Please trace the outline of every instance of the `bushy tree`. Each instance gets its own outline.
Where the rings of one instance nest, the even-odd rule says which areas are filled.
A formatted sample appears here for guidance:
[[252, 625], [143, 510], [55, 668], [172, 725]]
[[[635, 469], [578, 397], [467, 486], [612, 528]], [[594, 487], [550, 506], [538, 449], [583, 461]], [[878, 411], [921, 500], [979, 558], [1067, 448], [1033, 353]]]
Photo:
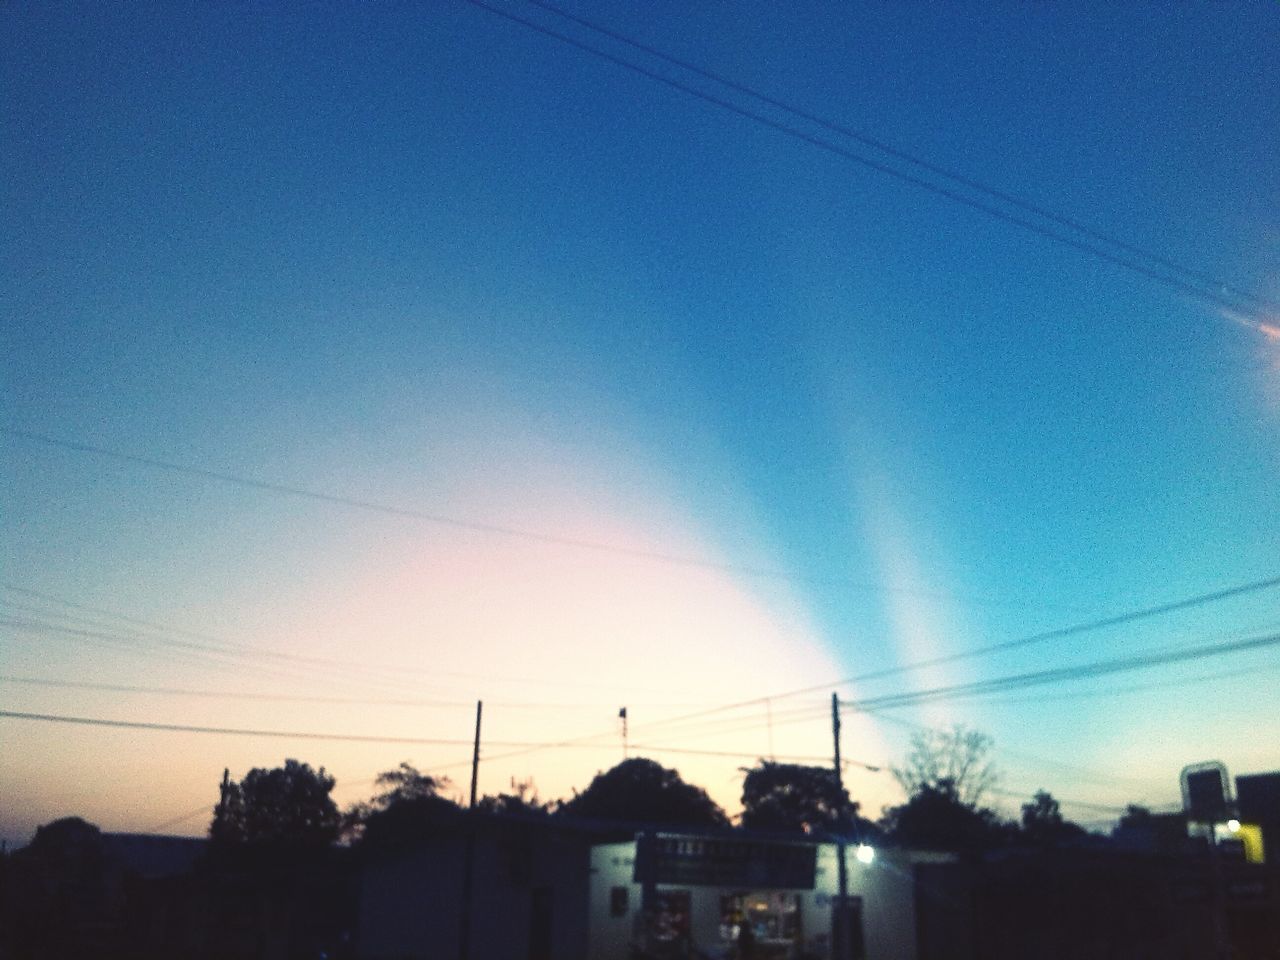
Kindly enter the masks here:
[[976, 806], [981, 803], [986, 793], [997, 784], [998, 776], [990, 757], [994, 743], [990, 736], [958, 723], [948, 730], [924, 730], [913, 735], [908, 755], [903, 765], [890, 767], [893, 775], [908, 796], [914, 795], [926, 786], [938, 791], [944, 782], [948, 785], [943, 793], [952, 794], [962, 803]]
[[330, 795], [336, 781], [321, 768], [317, 771], [308, 764], [287, 758], [284, 766], [270, 769], [254, 768], [237, 784], [224, 773], [220, 799], [210, 830], [210, 837], [220, 846], [231, 844], [278, 844], [315, 847], [327, 845], [337, 838], [341, 825], [341, 816]]
[[1012, 829], [992, 811], [964, 801], [953, 783], [944, 778], [935, 784], [923, 784], [902, 805], [886, 810], [881, 825], [891, 840], [901, 846], [919, 849], [961, 852], [971, 852], [1002, 845], [1010, 840]]
[[398, 768], [378, 774], [376, 785], [382, 789], [369, 803], [357, 804], [347, 812], [345, 828], [348, 836], [359, 839], [369, 848], [400, 846], [422, 841], [435, 836], [454, 825], [461, 811], [455, 803], [439, 794], [451, 785], [447, 778], [423, 774], [408, 763], [401, 763]]
[[229, 769], [224, 769], [223, 779], [220, 785], [220, 795], [218, 804], [214, 807], [214, 815], [210, 828], [210, 839], [215, 845], [226, 846], [241, 843], [245, 840], [245, 819], [243, 794], [238, 783], [230, 780]]
[[110, 942], [114, 907], [110, 893], [108, 857], [99, 828], [78, 817], [66, 817], [39, 827], [32, 842], [5, 860], [5, 886], [0, 889], [0, 955], [9, 956], [6, 950], [11, 948], [15, 957], [69, 957], [82, 955], [83, 943], [92, 942], [105, 954], [117, 945]]
[[745, 771], [742, 799], [743, 809], [741, 823], [744, 828], [799, 833], [849, 831], [858, 826], [858, 804], [853, 802], [830, 768], [760, 760], [756, 766]]
[[597, 819], [697, 827], [725, 826], [729, 822], [723, 810], [700, 788], [684, 782], [675, 770], [665, 768], [650, 759], [630, 758], [595, 777], [587, 788], [562, 804], [559, 809], [561, 815]]
[[1064, 819], [1061, 813], [1059, 803], [1048, 791], [1041, 790], [1036, 792], [1030, 801], [1020, 808], [1023, 838], [1032, 843], [1047, 845], [1057, 843], [1077, 837], [1085, 833], [1081, 827]]
[[477, 807], [486, 813], [506, 815], [531, 816], [548, 816], [554, 809], [554, 803], [541, 801], [531, 779], [518, 782], [512, 780], [512, 793], [502, 793], [481, 798]]
[[373, 797], [372, 806], [376, 809], [385, 809], [395, 803], [436, 797], [451, 786], [451, 781], [446, 777], [437, 777], [422, 773], [407, 762], [402, 762], [397, 768], [378, 774], [375, 783], [383, 791]]

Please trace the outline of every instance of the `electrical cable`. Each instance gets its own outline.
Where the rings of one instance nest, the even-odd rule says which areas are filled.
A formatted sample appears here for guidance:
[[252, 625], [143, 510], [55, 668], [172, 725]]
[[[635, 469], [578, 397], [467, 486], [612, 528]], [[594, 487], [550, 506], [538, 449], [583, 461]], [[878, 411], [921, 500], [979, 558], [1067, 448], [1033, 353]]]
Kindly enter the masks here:
[[[1101, 804], [1067, 799], [1051, 793], [1052, 798], [1063, 806], [1068, 806], [1098, 812], [1124, 814], [1127, 808], [1118, 806]], [[1011, 799], [1034, 799], [1034, 794], [1039, 790], [1028, 793], [1010, 789], [994, 788], [988, 788], [987, 792]]]
[[[1120, 624], [1205, 604], [1280, 584], [1280, 577], [1227, 588], [1189, 598], [1043, 633], [971, 651], [971, 655], [996, 649], [1002, 650], [1026, 644]], [[1109, 667], [1105, 672], [1117, 672], [1123, 669], [1136, 669], [1224, 654], [1280, 642], [1279, 633], [1274, 641], [1271, 637], [1239, 641], [1233, 644], [1183, 649], [1137, 659], [1142, 661], [1133, 666]], [[703, 734], [691, 731], [688, 725], [679, 728], [679, 723], [725, 711], [759, 704], [767, 700], [813, 692], [822, 687], [813, 687], [768, 698], [758, 698], [641, 725], [636, 731], [649, 734], [661, 730], [660, 736], [681, 736], [685, 739], [693, 739]], [[861, 712], [879, 715], [879, 711], [908, 704], [896, 702], [901, 698], [927, 697], [936, 700], [942, 687], [931, 691], [918, 691], [862, 701], [841, 701], [844, 705]], [[827, 712], [825, 707], [799, 708], [789, 719], [773, 719], [775, 725], [818, 718]], [[615, 730], [579, 737], [569, 742], [580, 743], [603, 740], [618, 736]], [[983, 686], [991, 683], [1006, 684], [1017, 678], [1022, 685], [1029, 685], [1025, 677], [1055, 674], [1061, 671], [1043, 671], [1037, 674], [980, 682]], [[771, 721], [765, 720], [741, 726], [716, 729], [704, 735], [739, 731], [765, 725]], [[1127, 661], [1109, 661], [1062, 670], [1075, 671], [1131, 662]], [[531, 751], [518, 751], [504, 756], [517, 756]], [[448, 767], [463, 766], [466, 761], [458, 761]], [[857, 679], [853, 678], [835, 684], [842, 685]], [[726, 724], [734, 722], [726, 717]]]
[[[383, 664], [278, 652], [230, 642], [202, 633], [184, 630], [120, 615], [121, 620], [139, 622], [146, 625], [148, 629], [197, 637], [200, 641], [182, 640], [166, 635], [119, 634], [7, 617], [0, 613], [0, 625], [16, 626], [64, 633], [84, 637], [110, 640], [143, 641], [219, 656], [233, 656], [272, 661], [326, 671], [348, 680], [353, 671], [375, 675], [377, 684], [421, 689], [421, 683], [396, 678], [404, 674], [486, 681], [492, 683], [530, 683], [528, 676], [509, 677], [438, 670], [401, 664]], [[548, 680], [538, 680], [539, 685], [599, 689], [599, 682]], [[50, 602], [59, 602], [81, 607], [85, 606], [57, 600], [36, 592], [6, 584], [0, 584], [0, 589], [35, 596]], [[642, 688], [616, 688], [620, 690], [648, 692]], [[0, 606], [14, 603], [10, 601], [0, 601]]]
[[1012, 704], [1041, 703], [1048, 701], [1064, 701], [1126, 695], [1196, 685], [1224, 679], [1275, 672], [1280, 669], [1280, 663], [1264, 666], [1253, 666], [1187, 678], [1110, 688], [1076, 691], [1032, 697], [991, 698], [984, 700], [984, 704]]
[[[1011, 758], [1040, 767], [1050, 767], [1059, 769], [1077, 779], [1108, 787], [1114, 787], [1119, 783], [1127, 783], [1133, 786], [1145, 788], [1150, 785], [1147, 781], [1137, 778], [1111, 774], [1098, 770], [1056, 759], [1048, 758], [1005, 746], [995, 746], [994, 750], [1001, 758]], [[931, 732], [931, 728], [927, 726], [890, 713], [871, 712], [878, 721], [923, 733]]]
[[[1144, 277], [1149, 280], [1207, 304], [1245, 314], [1253, 313], [1234, 300], [1190, 282], [1173, 277], [1095, 245], [1060, 233], [1034, 221], [1008, 212], [985, 202], [860, 154], [713, 94], [615, 55], [538, 23], [479, 0], [465, 0], [471, 5], [599, 58], [822, 150], [980, 212]], [[1250, 315], [1251, 322], [1263, 322]]]
[[[251, 737], [438, 746], [465, 746], [474, 742], [466, 739], [400, 737], [307, 731], [270, 730], [122, 720], [0, 710], [0, 718], [88, 726], [197, 734], [243, 736]], [[523, 741], [485, 741], [490, 747], [511, 747], [523, 750], [575, 747], [601, 748], [605, 745], [568, 742], [547, 743]], [[705, 751], [651, 744], [635, 748], [664, 752], [716, 756], [750, 757], [759, 755], [757, 751]], [[824, 761], [825, 757], [793, 756], [796, 761]], [[854, 764], [871, 767], [858, 761], [849, 761]]]
[[[473, 743], [470, 739], [403, 737], [305, 731], [284, 731], [121, 720], [0, 710], [0, 718], [101, 727], [201, 734], [351, 742], [445, 746], [463, 746]], [[542, 745], [536, 743], [515, 741], [498, 743], [493, 745], [529, 747]]]
[[941, 657], [933, 658], [851, 676], [826, 683], [781, 692], [722, 705], [664, 720], [658, 720], [644, 727], [642, 732], [654, 726], [677, 722], [726, 711], [759, 705], [769, 701], [794, 697], [882, 678], [928, 667], [1010, 650], [1161, 616], [1280, 586], [1280, 576], [1272, 576], [1260, 580], [1219, 589], [1190, 597], [1091, 620], [1022, 637], [970, 649]]
[[150, 834], [155, 834], [186, 822], [202, 814], [212, 816], [214, 809], [214, 805], [206, 803], [197, 808], [186, 813], [169, 819], [146, 829], [143, 833]]
[[1013, 194], [942, 166], [832, 119], [819, 115], [659, 49], [613, 29], [542, 0], [524, 0], [529, 4], [656, 58], [816, 125], [956, 183], [1086, 236], [1147, 260], [1202, 284], [1228, 291], [1260, 308], [1280, 311], [1280, 302], [1228, 284], [1204, 272], [1178, 263], [1152, 251], [1109, 235], [1084, 223], [1023, 199]]
[[675, 566], [731, 573], [755, 579], [801, 582], [874, 594], [900, 594], [993, 607], [1028, 607], [1024, 602], [858, 582], [841, 578], [812, 577], [742, 564], [726, 563], [519, 528], [479, 521], [467, 520], [442, 514], [367, 500], [134, 454], [76, 441], [65, 440], [10, 426], [0, 426], [0, 435], [84, 454], [103, 457], [146, 467], [286, 496], [307, 499], [357, 510], [410, 519], [490, 535], [495, 535], [543, 544], [616, 555], [631, 559], [649, 561]]
[[1127, 658], [1120, 658], [1006, 676], [983, 681], [950, 685], [860, 700], [840, 701], [852, 710], [881, 710], [893, 707], [907, 706], [959, 697], [978, 696], [988, 692], [1015, 689], [1150, 668], [1169, 664], [1193, 661], [1280, 645], [1280, 632], [1247, 639]]
[[[122, 684], [68, 680], [9, 675], [0, 675], [0, 684], [5, 683], [63, 689], [77, 689], [165, 696], [178, 696], [213, 699], [248, 700], [252, 701], [401, 707], [442, 708], [474, 708], [475, 700], [367, 698], [309, 695], [294, 695]], [[569, 704], [550, 702], [510, 702], [485, 700], [486, 705], [506, 709], [537, 709], [541, 710], [598, 709], [607, 708], [608, 704]]]
[[474, 701], [465, 701], [373, 699], [303, 695], [268, 694], [239, 691], [221, 691], [171, 687], [136, 685], [50, 679], [8, 675], [0, 675], [0, 683], [16, 684], [51, 688], [87, 690], [153, 695], [285, 703], [308, 703], [344, 705], [423, 707], [447, 707], [451, 708], [474, 707]]

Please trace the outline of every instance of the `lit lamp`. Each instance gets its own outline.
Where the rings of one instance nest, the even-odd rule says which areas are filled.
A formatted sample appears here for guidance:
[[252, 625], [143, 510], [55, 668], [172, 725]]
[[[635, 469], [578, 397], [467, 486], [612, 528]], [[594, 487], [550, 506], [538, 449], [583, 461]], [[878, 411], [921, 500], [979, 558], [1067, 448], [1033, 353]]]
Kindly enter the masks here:
[[871, 864], [875, 857], [875, 852], [874, 848], [866, 844], [861, 844], [856, 847], [855, 854], [856, 859], [861, 863], [865, 865]]

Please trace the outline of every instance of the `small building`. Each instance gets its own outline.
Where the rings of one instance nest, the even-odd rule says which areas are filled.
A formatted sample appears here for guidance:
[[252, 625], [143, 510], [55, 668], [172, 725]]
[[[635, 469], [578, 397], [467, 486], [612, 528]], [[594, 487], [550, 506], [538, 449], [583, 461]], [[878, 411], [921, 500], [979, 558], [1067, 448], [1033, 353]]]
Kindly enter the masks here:
[[847, 902], [844, 934], [837, 929], [840, 913], [838, 851], [836, 843], [740, 833], [730, 834], [643, 833], [634, 841], [595, 845], [591, 852], [588, 960], [626, 960], [638, 954], [655, 957], [752, 957], [758, 960], [826, 960], [835, 956], [834, 943], [841, 934], [850, 940], [845, 957], [917, 959], [916, 867], [920, 864], [950, 862], [951, 856], [903, 851], [876, 851], [861, 845], [845, 849]]
[[[424, 843], [372, 855], [362, 868], [357, 950], [364, 960], [402, 960], [457, 956], [465, 935], [472, 960], [631, 960], [638, 956], [683, 958], [751, 957], [760, 960], [832, 960], [839, 912], [837, 850], [835, 843], [732, 830], [689, 833], [624, 825], [479, 816]], [[846, 854], [848, 899], [845, 913], [850, 959], [917, 960], [916, 867], [950, 860], [949, 856], [849, 847]], [[469, 908], [463, 898], [468, 843], [472, 845], [472, 887]]]
[[[480, 815], [459, 818], [446, 829], [400, 848], [365, 851], [361, 873], [358, 912], [357, 949], [360, 960], [432, 960], [460, 956], [463, 936], [468, 939], [468, 955], [477, 960], [582, 960], [586, 955], [590, 833], [543, 819]], [[471, 879], [469, 905], [463, 902], [469, 855]]]

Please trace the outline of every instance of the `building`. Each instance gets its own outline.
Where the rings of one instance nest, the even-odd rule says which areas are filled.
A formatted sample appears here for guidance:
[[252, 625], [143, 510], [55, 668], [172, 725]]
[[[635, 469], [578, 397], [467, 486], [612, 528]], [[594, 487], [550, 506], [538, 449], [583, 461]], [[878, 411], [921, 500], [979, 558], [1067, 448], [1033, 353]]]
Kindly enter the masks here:
[[[746, 944], [759, 960], [827, 959], [834, 956], [839, 901], [837, 844], [766, 836], [645, 832], [632, 841], [594, 845], [591, 851], [588, 960], [626, 960], [639, 954], [655, 957], [740, 957]], [[846, 851], [848, 957], [917, 959], [916, 869], [919, 865], [951, 862], [951, 856], [850, 846]]]
[[[839, 914], [837, 851], [836, 844], [733, 830], [687, 833], [622, 825], [479, 816], [471, 819], [471, 836], [461, 827], [410, 847], [371, 855], [362, 869], [357, 950], [363, 960], [398, 960], [459, 956], [462, 936], [473, 960], [631, 960], [635, 957], [737, 957], [748, 940], [756, 960], [826, 960], [833, 957], [834, 923]], [[949, 862], [950, 856], [900, 852], [876, 854], [866, 847], [847, 850], [847, 927], [852, 957], [917, 960], [916, 869], [921, 865]], [[464, 904], [463, 893], [469, 844], [472, 858], [471, 903]]]
[[[590, 834], [578, 828], [541, 819], [478, 815], [459, 819], [447, 829], [403, 847], [366, 851], [361, 869], [358, 911], [357, 953], [362, 960], [426, 960], [461, 956], [462, 937], [469, 939], [468, 954], [476, 960], [581, 960], [586, 956]], [[470, 856], [470, 905], [463, 903]]]

